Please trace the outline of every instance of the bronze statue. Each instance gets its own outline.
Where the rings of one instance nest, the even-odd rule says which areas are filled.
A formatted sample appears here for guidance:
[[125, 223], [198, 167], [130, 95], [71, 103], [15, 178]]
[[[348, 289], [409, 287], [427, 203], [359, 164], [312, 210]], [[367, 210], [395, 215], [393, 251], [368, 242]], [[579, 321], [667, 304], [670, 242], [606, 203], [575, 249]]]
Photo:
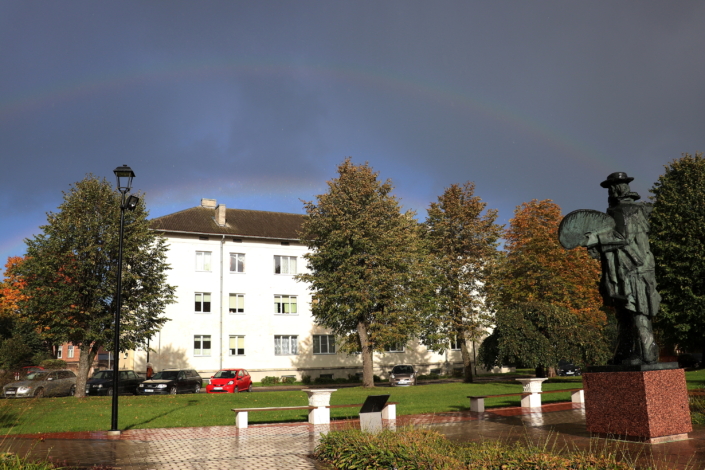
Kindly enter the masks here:
[[630, 190], [629, 183], [634, 179], [623, 172], [617, 172], [609, 175], [600, 185], [609, 191], [607, 214], [589, 210], [578, 210], [567, 215], [560, 224], [559, 238], [564, 248], [586, 247], [592, 257], [601, 261], [602, 269], [600, 292], [606, 305], [614, 308], [618, 323], [618, 340], [612, 364], [625, 365], [654, 364], [658, 362], [659, 350], [653, 336], [651, 320], [658, 312], [661, 297], [656, 289], [654, 258], [650, 250], [648, 238], [651, 204], [635, 202], [641, 197]]

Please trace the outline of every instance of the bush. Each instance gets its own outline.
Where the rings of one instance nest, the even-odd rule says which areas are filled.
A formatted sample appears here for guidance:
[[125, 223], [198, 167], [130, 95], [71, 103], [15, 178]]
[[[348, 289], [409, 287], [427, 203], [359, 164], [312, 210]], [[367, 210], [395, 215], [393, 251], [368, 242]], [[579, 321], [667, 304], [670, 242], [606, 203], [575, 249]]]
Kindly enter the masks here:
[[281, 380], [282, 383], [287, 384], [294, 384], [296, 381], [295, 377], [283, 377]]
[[308, 375], [302, 375], [302, 384], [307, 385], [309, 385], [311, 382], [311, 377]]
[[64, 360], [60, 359], [48, 359], [43, 361], [39, 364], [39, 365], [45, 369], [63, 369], [67, 367], [67, 363]]
[[685, 353], [678, 355], [678, 361], [679, 367], [686, 368], [691, 368], [698, 367], [699, 363], [698, 358], [693, 355], [694, 354]]
[[435, 380], [440, 379], [440, 375], [436, 374], [430, 374], [426, 375], [419, 375], [417, 376], [417, 380]]
[[263, 385], [274, 385], [280, 382], [280, 381], [279, 377], [273, 376], [265, 376], [261, 381], [262, 386]]
[[377, 375], [373, 375], [373, 382], [377, 383], [378, 382], [382, 382], [382, 379]]
[[314, 453], [315, 458], [328, 464], [339, 470], [348, 470], [366, 468], [394, 468], [410, 470], [443, 469], [447, 470], [464, 469], [478, 470], [483, 469], [555, 469], [626, 470], [634, 468], [630, 464], [616, 461], [615, 453], [600, 455], [583, 452], [563, 455], [547, 451], [547, 447], [540, 447], [528, 444], [517, 443], [512, 445], [494, 441], [486, 441], [479, 443], [452, 443], [436, 431], [413, 429], [405, 429], [397, 432], [386, 430], [376, 434], [364, 433], [358, 430], [334, 431], [321, 436], [321, 440]]

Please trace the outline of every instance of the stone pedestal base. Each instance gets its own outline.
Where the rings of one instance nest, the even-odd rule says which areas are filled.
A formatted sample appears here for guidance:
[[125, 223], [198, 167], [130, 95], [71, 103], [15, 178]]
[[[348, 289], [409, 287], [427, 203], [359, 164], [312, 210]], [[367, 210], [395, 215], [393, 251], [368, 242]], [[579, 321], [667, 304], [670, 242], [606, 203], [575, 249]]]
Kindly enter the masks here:
[[663, 442], [687, 438], [687, 433], [692, 431], [686, 383], [683, 369], [607, 372], [588, 372], [583, 375], [585, 396], [586, 427], [589, 432], [602, 437], [617, 438], [653, 443]]

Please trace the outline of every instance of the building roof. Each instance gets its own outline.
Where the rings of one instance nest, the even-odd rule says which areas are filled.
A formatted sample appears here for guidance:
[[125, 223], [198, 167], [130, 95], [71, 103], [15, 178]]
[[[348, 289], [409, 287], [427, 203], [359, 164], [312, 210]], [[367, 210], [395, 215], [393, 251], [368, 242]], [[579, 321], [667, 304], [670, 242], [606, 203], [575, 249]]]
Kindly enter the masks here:
[[216, 212], [213, 208], [198, 206], [150, 220], [150, 228], [157, 231], [235, 236], [241, 237], [298, 240], [300, 229], [304, 219], [304, 215], [287, 213], [236, 209], [225, 209], [225, 225], [221, 226], [216, 223]]

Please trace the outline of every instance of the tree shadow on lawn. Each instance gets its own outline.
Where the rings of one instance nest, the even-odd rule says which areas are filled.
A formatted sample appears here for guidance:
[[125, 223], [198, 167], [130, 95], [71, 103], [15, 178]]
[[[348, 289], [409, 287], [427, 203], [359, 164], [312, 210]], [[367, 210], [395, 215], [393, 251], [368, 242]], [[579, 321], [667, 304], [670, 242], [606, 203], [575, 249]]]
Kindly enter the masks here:
[[141, 422], [137, 422], [127, 426], [123, 429], [127, 430], [134, 429], [138, 426], [145, 425], [154, 421], [160, 418], [164, 417], [173, 413], [178, 410], [183, 409], [199, 404], [199, 400], [188, 400], [186, 405], [177, 408], [173, 408], [165, 412], [154, 416]]

